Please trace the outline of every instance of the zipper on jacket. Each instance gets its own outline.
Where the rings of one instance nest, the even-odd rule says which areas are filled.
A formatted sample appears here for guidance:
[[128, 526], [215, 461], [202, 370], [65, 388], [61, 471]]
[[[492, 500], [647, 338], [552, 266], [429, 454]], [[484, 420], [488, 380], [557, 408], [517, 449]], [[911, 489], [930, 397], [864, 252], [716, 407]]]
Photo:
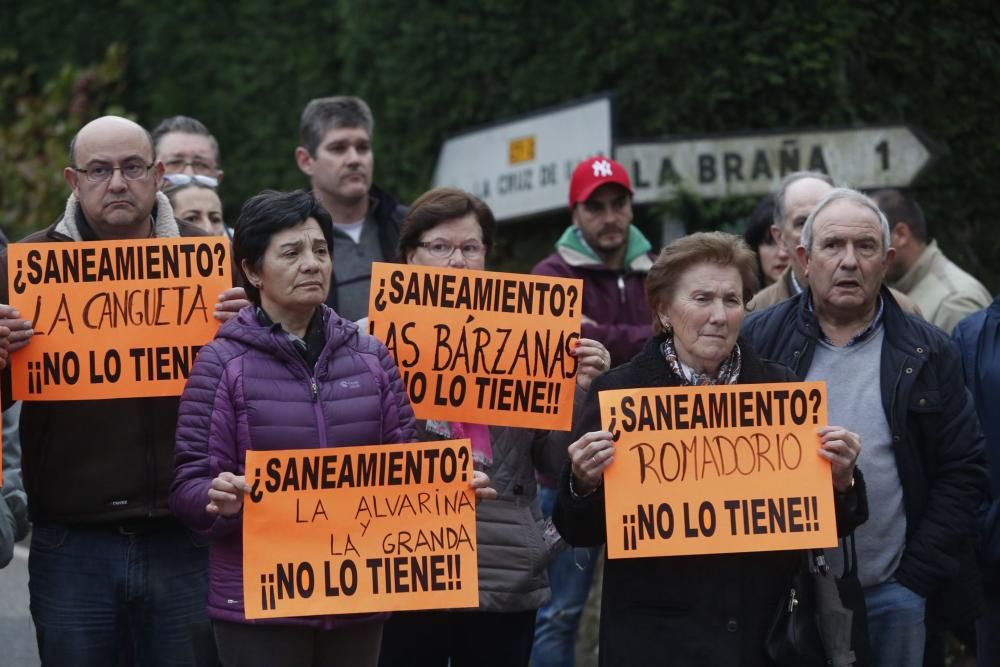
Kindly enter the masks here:
[[281, 340], [273, 330], [270, 334], [286, 357], [292, 360], [291, 364], [296, 364], [304, 370], [308, 382], [311, 400], [314, 406], [314, 412], [316, 419], [316, 425], [320, 440], [320, 447], [327, 448], [327, 431], [321, 404], [318, 399], [318, 383], [314, 375], [315, 369], [310, 369], [302, 358], [291, 346], [287, 339]]
[[624, 275], [619, 274], [617, 280], [617, 284], [619, 292], [620, 298], [620, 303], [625, 305], [626, 301], [626, 288], [624, 279]]

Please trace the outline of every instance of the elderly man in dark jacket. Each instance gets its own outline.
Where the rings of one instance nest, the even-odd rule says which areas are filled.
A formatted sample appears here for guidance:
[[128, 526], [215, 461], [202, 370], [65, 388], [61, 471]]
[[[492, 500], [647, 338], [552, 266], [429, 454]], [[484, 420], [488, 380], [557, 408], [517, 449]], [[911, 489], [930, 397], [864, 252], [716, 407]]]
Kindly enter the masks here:
[[[135, 656], [136, 664], [194, 665], [198, 659], [195, 642], [192, 631], [207, 625], [205, 612], [207, 545], [180, 524], [167, 508], [178, 404], [177, 397], [23, 402], [20, 421], [24, 481], [33, 528], [29, 564], [31, 610], [43, 665], [114, 665], [121, 655]], [[167, 197], [158, 192], [164, 165], [155, 160], [150, 135], [140, 126], [125, 118], [106, 116], [90, 122], [75, 135], [70, 147], [71, 164], [63, 173], [72, 190], [62, 217], [52, 226], [28, 236], [23, 242], [52, 243], [205, 236], [199, 228], [175, 219]], [[11, 351], [27, 346], [38, 331], [8, 305], [7, 254], [0, 252], [0, 326], [8, 328]], [[216, 305], [216, 318], [226, 320], [246, 303], [242, 287], [223, 292]], [[3, 372], [4, 400], [9, 402], [10, 370]]]
[[[862, 435], [862, 453], [858, 465], [865, 472], [870, 509], [870, 521], [856, 530], [860, 580], [864, 587], [875, 664], [920, 665], [923, 657], [926, 599], [958, 571], [962, 543], [973, 533], [979, 508], [989, 492], [982, 439], [972, 403], [963, 385], [959, 357], [943, 332], [916, 317], [905, 314], [882, 283], [890, 256], [888, 223], [872, 200], [850, 189], [835, 189], [820, 201], [807, 220], [797, 254], [806, 269], [809, 290], [747, 318], [743, 332], [761, 356], [788, 364], [803, 380], [827, 380], [830, 419]], [[836, 565], [837, 552], [827, 554]]]

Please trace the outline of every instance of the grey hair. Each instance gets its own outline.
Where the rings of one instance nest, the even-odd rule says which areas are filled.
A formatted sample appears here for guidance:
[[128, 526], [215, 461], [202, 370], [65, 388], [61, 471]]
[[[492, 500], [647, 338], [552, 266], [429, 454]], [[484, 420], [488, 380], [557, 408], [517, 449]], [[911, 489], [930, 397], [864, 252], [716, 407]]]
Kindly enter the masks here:
[[817, 171], [796, 171], [786, 175], [779, 184], [774, 194], [775, 200], [773, 215], [773, 224], [780, 229], [784, 227], [785, 205], [785, 199], [788, 188], [795, 182], [808, 178], [816, 179], [824, 182], [832, 187], [836, 187], [833, 179], [827, 174]]
[[887, 218], [871, 198], [856, 190], [849, 188], [834, 188], [817, 203], [805, 222], [801, 237], [801, 244], [806, 250], [807, 255], [811, 254], [813, 237], [813, 227], [815, 219], [822, 210], [833, 202], [841, 200], [851, 201], [867, 208], [874, 212], [879, 220], [882, 233], [882, 258], [886, 258], [890, 243], [890, 230]]
[[221, 168], [221, 155], [217, 140], [203, 123], [194, 118], [182, 115], [177, 115], [163, 119], [151, 133], [155, 152], [159, 155], [159, 143], [166, 134], [174, 132], [206, 136], [213, 150], [217, 169]]
[[374, 119], [370, 108], [362, 98], [351, 96], [336, 96], [312, 99], [303, 110], [300, 123], [301, 144], [313, 158], [327, 131], [342, 127], [360, 127], [366, 131], [370, 140], [373, 136]]

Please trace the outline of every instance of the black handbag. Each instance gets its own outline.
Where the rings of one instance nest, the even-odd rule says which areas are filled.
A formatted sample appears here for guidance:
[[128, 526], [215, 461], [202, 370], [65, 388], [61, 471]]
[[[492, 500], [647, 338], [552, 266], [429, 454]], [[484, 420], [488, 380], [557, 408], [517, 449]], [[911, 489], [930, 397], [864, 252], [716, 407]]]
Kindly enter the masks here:
[[765, 643], [765, 651], [774, 664], [791, 667], [839, 667], [853, 665], [865, 666], [871, 664], [871, 657], [863, 592], [857, 577], [857, 554], [853, 533], [843, 540], [845, 571], [839, 579], [830, 572], [822, 550], [810, 550], [803, 553], [802, 563], [793, 577], [789, 592], [781, 601], [773, 616]]

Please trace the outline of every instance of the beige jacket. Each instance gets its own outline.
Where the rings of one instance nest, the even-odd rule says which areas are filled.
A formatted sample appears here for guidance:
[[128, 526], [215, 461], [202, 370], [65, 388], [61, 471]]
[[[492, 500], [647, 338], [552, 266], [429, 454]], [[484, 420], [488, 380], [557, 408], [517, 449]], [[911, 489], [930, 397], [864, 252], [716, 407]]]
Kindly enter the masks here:
[[992, 302], [992, 296], [982, 284], [947, 258], [938, 247], [937, 242], [933, 241], [927, 247], [916, 262], [894, 286], [906, 294], [920, 309], [928, 321], [950, 334], [960, 320], [966, 316], [987, 306]]
[[[749, 313], [758, 310], [762, 310], [787, 299], [797, 293], [792, 284], [792, 271], [790, 266], [776, 282], [758, 292], [750, 301], [747, 306]], [[889, 289], [901, 308], [905, 312], [923, 316], [922, 309], [904, 294], [894, 288]]]

